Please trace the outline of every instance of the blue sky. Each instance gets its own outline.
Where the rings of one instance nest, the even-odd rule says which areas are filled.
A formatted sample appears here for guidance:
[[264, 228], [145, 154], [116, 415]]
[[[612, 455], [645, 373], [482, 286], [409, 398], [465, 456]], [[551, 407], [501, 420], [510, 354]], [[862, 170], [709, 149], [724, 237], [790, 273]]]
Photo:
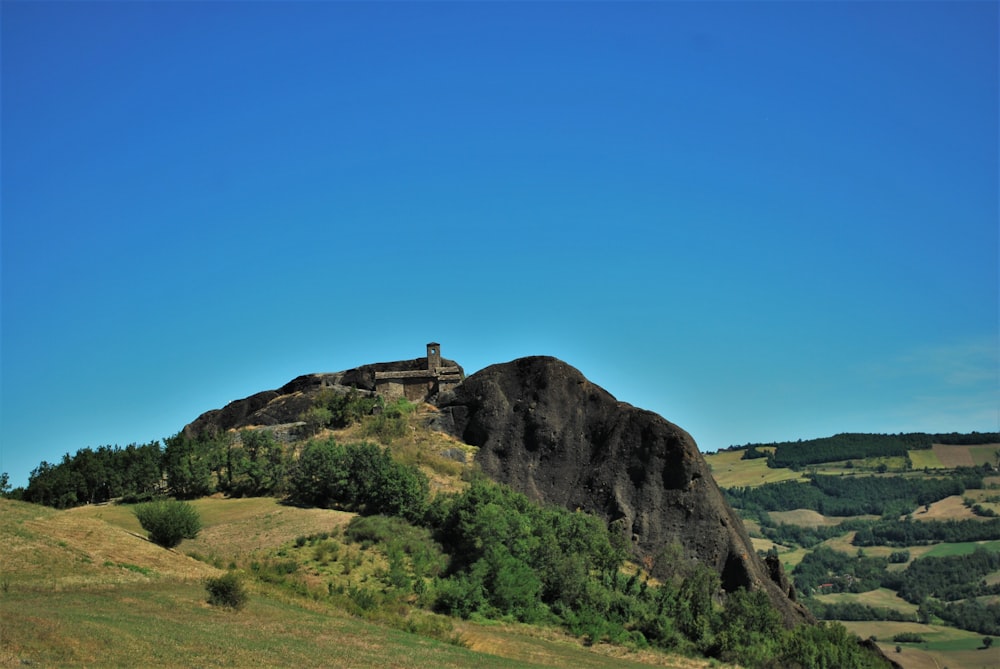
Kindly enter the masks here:
[[20, 486], [38, 463], [90, 445], [145, 443], [174, 434], [200, 413], [304, 374], [421, 356], [429, 340], [472, 373], [490, 364], [536, 354], [560, 357], [622, 400], [657, 412], [688, 430], [706, 452], [733, 444], [824, 436], [843, 431], [994, 431], [998, 429], [998, 4], [994, 2], [487, 3], [27, 2], [2, 2], [2, 361], [0, 467]]

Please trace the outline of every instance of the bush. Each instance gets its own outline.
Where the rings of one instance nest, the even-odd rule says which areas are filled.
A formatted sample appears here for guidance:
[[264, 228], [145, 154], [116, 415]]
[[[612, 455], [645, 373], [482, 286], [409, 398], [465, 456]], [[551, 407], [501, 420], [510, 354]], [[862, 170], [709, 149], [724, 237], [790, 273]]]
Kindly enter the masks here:
[[200, 518], [196, 510], [189, 504], [185, 502], [166, 500], [141, 504], [135, 507], [134, 513], [141, 525], [149, 534], [150, 541], [166, 548], [172, 548], [176, 546], [184, 539], [192, 539], [197, 536], [201, 528]]
[[245, 605], [248, 599], [248, 593], [239, 577], [233, 572], [229, 572], [219, 577], [211, 577], [205, 580], [205, 587], [208, 594], [208, 604], [239, 610]]

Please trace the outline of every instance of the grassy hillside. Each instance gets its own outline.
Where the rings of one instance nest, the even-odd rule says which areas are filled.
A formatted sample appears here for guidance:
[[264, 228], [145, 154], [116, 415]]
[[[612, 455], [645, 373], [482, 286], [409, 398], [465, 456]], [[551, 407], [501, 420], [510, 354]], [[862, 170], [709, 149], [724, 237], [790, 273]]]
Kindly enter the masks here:
[[5, 547], [0, 585], [0, 665], [17, 667], [27, 662], [37, 666], [172, 666], [505, 667], [577, 666], [584, 667], [653, 666], [691, 668], [707, 666], [706, 662], [646, 651], [639, 652], [599, 645], [590, 648], [556, 631], [517, 625], [458, 623], [451, 632], [459, 644], [410, 633], [354, 615], [333, 603], [301, 596], [277, 585], [250, 580], [251, 603], [239, 613], [208, 606], [202, 579], [222, 572], [211, 564], [245, 563], [277, 554], [304, 535], [328, 532], [344, 525], [352, 515], [336, 511], [287, 507], [270, 498], [236, 499], [209, 498], [194, 502], [205, 524], [202, 534], [170, 551], [148, 543], [127, 506], [103, 505], [60, 511], [10, 500], [0, 500], [0, 541]]

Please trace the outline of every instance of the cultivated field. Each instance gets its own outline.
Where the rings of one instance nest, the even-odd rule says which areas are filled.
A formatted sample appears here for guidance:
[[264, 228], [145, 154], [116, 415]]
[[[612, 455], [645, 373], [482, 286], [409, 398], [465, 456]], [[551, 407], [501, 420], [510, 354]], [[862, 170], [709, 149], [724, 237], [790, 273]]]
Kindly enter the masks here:
[[[744, 451], [722, 451], [715, 453], [711, 453], [704, 456], [711, 469], [713, 477], [720, 487], [752, 487], [787, 480], [804, 480], [803, 474], [786, 469], [769, 469], [766, 465], [766, 459], [741, 460]], [[766, 447], [760, 451], [768, 451]]]

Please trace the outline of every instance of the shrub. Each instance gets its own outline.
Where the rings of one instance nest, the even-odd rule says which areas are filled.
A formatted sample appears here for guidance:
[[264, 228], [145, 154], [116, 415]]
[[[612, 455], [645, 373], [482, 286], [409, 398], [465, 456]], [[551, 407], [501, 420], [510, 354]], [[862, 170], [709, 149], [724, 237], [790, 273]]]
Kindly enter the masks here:
[[201, 528], [200, 518], [196, 510], [189, 504], [185, 502], [167, 500], [141, 504], [135, 507], [134, 513], [141, 525], [149, 534], [149, 539], [153, 542], [166, 548], [172, 548], [176, 546], [184, 539], [192, 539], [197, 536]]
[[240, 578], [233, 572], [229, 572], [219, 577], [211, 577], [205, 580], [205, 587], [208, 594], [208, 604], [239, 610], [245, 605], [248, 599], [248, 594]]

